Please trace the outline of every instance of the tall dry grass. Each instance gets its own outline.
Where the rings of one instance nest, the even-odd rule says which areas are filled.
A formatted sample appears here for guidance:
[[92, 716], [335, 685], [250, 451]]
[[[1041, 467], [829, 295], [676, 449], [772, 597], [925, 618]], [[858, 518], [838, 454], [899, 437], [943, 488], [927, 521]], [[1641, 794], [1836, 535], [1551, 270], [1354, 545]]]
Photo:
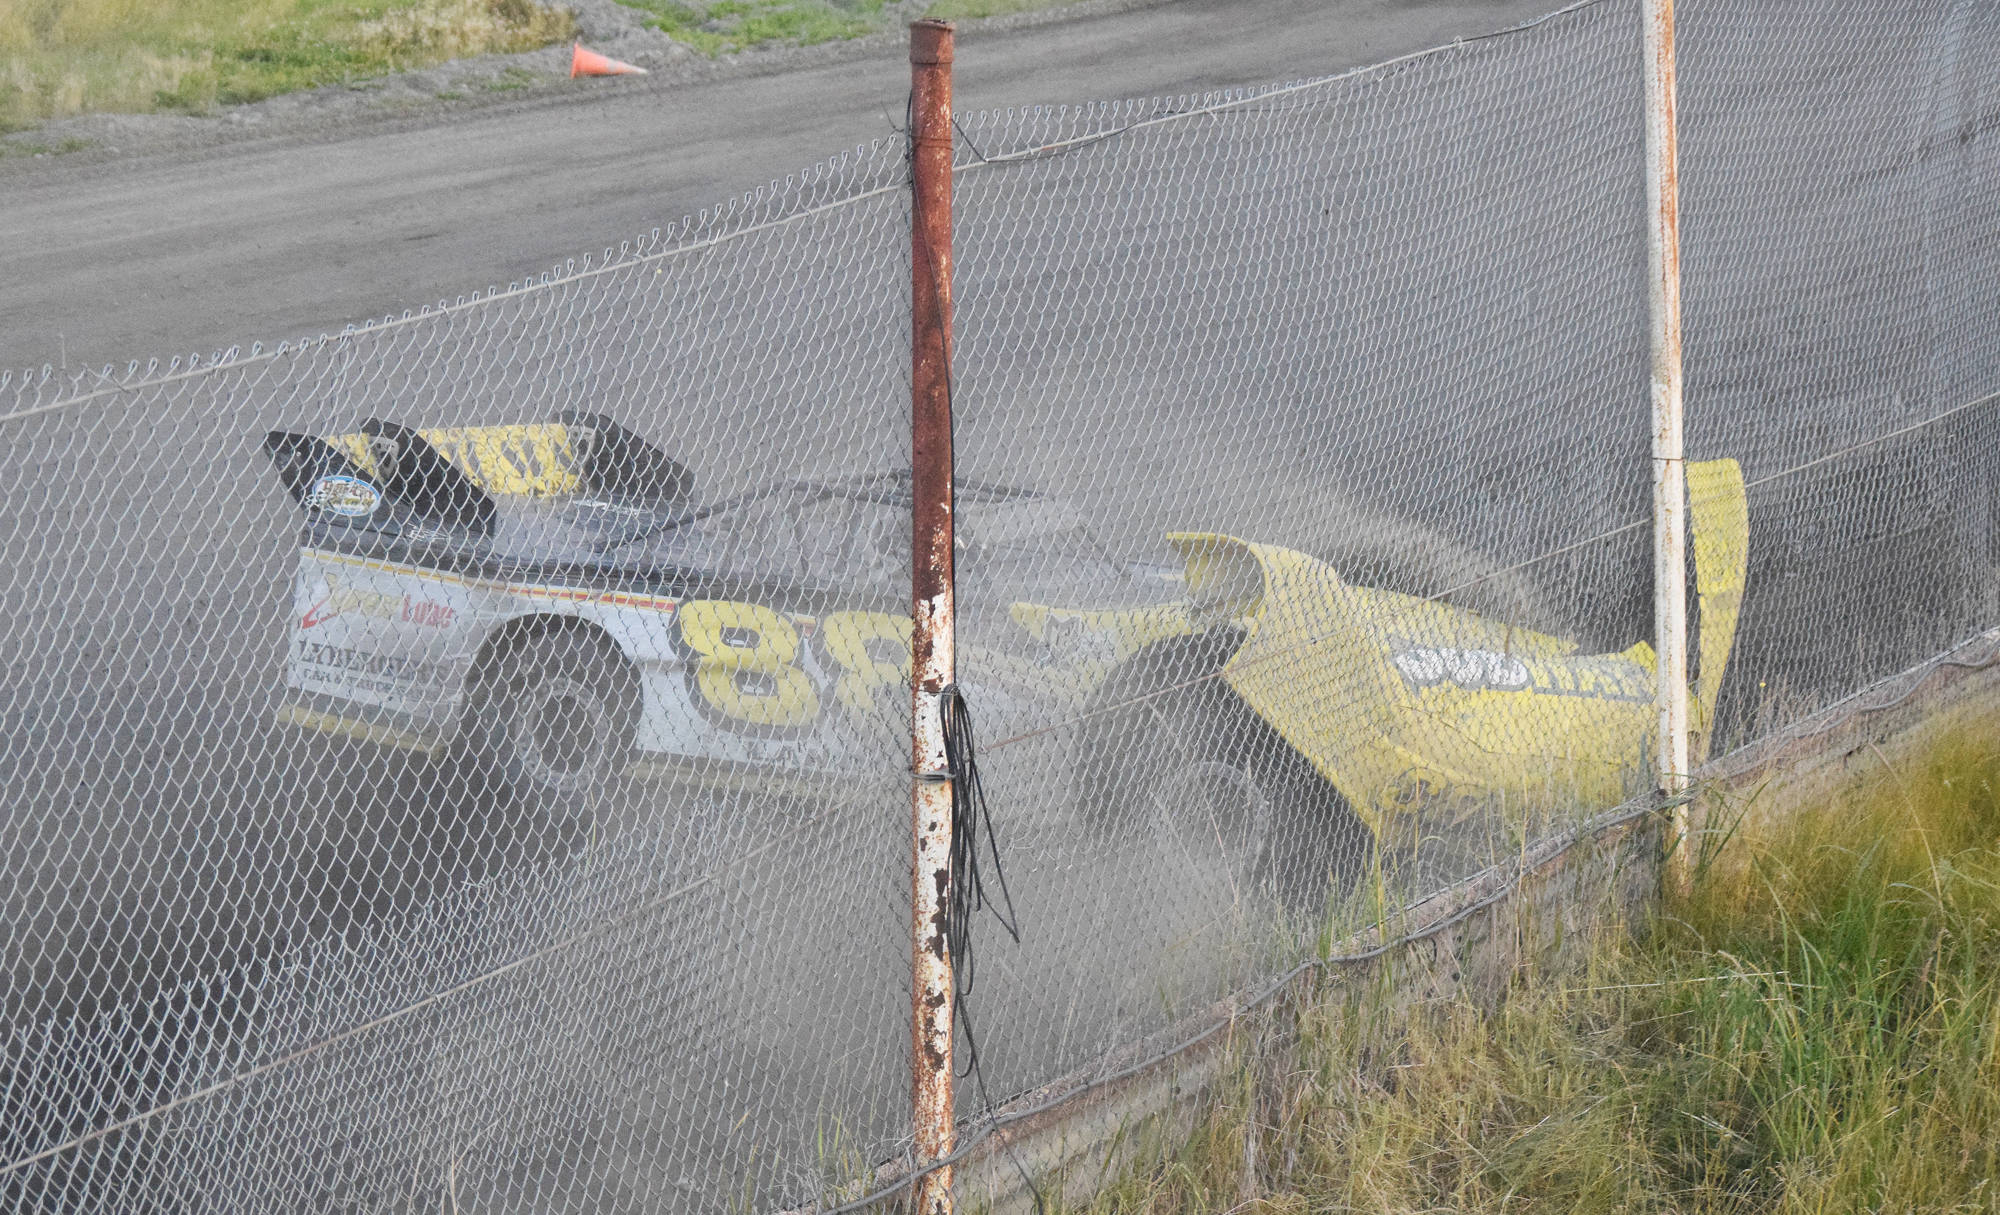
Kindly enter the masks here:
[[1308, 1011], [1294, 1069], [1275, 1083], [1250, 1084], [1251, 1063], [1210, 1108], [1190, 1141], [1105, 1190], [1088, 1209], [1100, 1212], [1963, 1212], [2000, 1210], [2000, 758], [1961, 744], [1906, 772], [1888, 769], [1866, 797], [1729, 844], [1735, 863], [1712, 866], [1642, 941], [1616, 933], [1597, 947], [1580, 974], [1525, 976], [1496, 1011], [1455, 1000], [1420, 1010], [1399, 1048], [1384, 1056], [1367, 1001]]
[[288, 91], [359, 80], [468, 55], [525, 50], [565, 39], [575, 30], [569, 10], [528, 0], [0, 0], [0, 130], [24, 127], [44, 119], [88, 112], [211, 112], [216, 106], [251, 101]]

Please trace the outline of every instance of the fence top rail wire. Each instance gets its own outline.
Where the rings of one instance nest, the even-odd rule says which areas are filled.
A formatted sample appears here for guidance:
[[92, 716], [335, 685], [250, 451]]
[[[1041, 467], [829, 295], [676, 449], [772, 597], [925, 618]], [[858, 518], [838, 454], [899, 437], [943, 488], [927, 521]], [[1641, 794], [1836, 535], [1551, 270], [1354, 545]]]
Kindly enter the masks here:
[[[654, 252], [630, 254], [630, 242], [617, 251], [607, 249], [594, 267], [590, 255], [585, 255], [580, 266], [574, 257], [552, 270], [502, 289], [494, 288], [377, 321], [344, 328], [340, 333], [285, 341], [268, 350], [254, 343], [250, 354], [238, 356], [233, 346], [204, 364], [197, 355], [189, 356], [189, 366], [173, 371], [181, 356], [175, 356], [166, 375], [102, 384], [77, 395], [1, 414], [0, 425], [81, 405], [100, 399], [268, 361], [318, 345], [335, 344], [381, 333], [621, 271], [716, 247], [731, 241], [795, 224], [903, 188], [899, 183], [877, 187], [791, 213]], [[92, 376], [108, 382], [111, 368], [79, 372], [77, 384]], [[687, 228], [715, 222], [705, 212], [703, 218], [686, 222]], [[765, 192], [748, 195], [745, 206], [755, 205]], [[643, 245], [663, 240], [656, 232], [642, 239]], [[32, 372], [23, 372], [22, 389], [28, 388]], [[156, 358], [147, 364], [147, 376], [159, 365]], [[0, 389], [8, 385], [7, 373], [0, 373]], [[43, 383], [51, 371], [45, 364]]]
[[1456, 51], [1466, 45], [1517, 35], [1570, 14], [1607, 3], [1613, 0], [1574, 0], [1570, 4], [1512, 26], [1482, 34], [1458, 37], [1447, 43], [1321, 77], [1317, 77], [1275, 85], [1227, 90], [1201, 95], [1200, 103], [1189, 105], [1194, 95], [1154, 102], [1150, 115], [1118, 126], [1012, 152], [987, 155], [972, 147], [973, 161], [956, 167], [956, 172], [1045, 159], [1151, 127], [1238, 110], [1250, 104], [1306, 93], [1360, 77], [1386, 72], [1404, 64]]
[[[900, 131], [686, 219], [597, 254], [569, 258], [552, 269], [501, 288], [497, 286], [329, 333], [279, 341], [274, 347], [253, 341], [247, 354], [234, 344], [203, 360], [199, 354], [171, 355], [162, 374], [160, 358], [128, 362], [124, 378], [117, 378], [112, 365], [75, 372], [67, 395], [0, 413], [0, 426], [115, 396], [275, 360], [300, 351], [376, 335], [642, 266], [659, 263], [808, 220], [906, 187], [900, 180], [731, 228], [729, 222], [778, 201], [786, 190], [828, 188], [842, 172], [862, 167], [903, 142]], [[1257, 102], [1307, 93], [1457, 50], [1471, 44], [1512, 36], [1611, 0], [1576, 0], [1564, 7], [1512, 26], [1324, 76], [1272, 86], [1251, 86], [1203, 94], [1093, 106], [1025, 107], [984, 112], [993, 115], [1027, 113], [1050, 109], [1081, 114], [1150, 104], [1148, 116], [1113, 127], [1012, 152], [986, 155], [968, 147], [975, 159], [954, 166], [955, 173], [1045, 159], [1148, 128], [1219, 114]], [[13, 390], [18, 399], [56, 378], [59, 369], [46, 363], [40, 368], [0, 369], [0, 391]], [[696, 232], [704, 235], [666, 249], [656, 247]]]

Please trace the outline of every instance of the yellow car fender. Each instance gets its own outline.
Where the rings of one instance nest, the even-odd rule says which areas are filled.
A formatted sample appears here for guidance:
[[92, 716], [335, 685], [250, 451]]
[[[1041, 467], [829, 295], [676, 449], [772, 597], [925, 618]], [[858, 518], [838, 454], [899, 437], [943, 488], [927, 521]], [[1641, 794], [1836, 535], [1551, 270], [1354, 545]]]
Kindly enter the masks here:
[[[1244, 630], [1246, 640], [1222, 671], [1230, 687], [1316, 768], [1385, 841], [1398, 837], [1399, 820], [1421, 809], [1456, 819], [1487, 808], [1518, 818], [1537, 806], [1614, 804], [1643, 786], [1655, 735], [1653, 648], [1644, 642], [1614, 654], [1581, 654], [1574, 642], [1490, 619], [1443, 602], [1347, 584], [1328, 564], [1295, 551], [1212, 533], [1180, 533], [1168, 538], [1185, 559], [1194, 627], [1229, 621]], [[1728, 460], [1689, 465], [1701, 631], [1695, 695], [1703, 748], [1733, 642], [1747, 565], [1747, 514], [1740, 468]]]
[[1050, 687], [1066, 688], [1081, 696], [1096, 690], [1114, 669], [1149, 647], [1195, 631], [1194, 616], [1185, 602], [1110, 609], [1068, 609], [1017, 601], [1008, 608], [1013, 623], [1047, 651], [1043, 665]]

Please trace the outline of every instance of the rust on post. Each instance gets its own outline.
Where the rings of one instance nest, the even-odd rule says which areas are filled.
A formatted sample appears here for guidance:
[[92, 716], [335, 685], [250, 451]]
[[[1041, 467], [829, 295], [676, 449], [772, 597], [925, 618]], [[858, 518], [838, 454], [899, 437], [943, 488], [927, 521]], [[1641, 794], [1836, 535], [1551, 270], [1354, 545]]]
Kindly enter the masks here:
[[[1673, 0], [1647, 0], [1645, 39], [1650, 281], [1652, 438], [1655, 539], [1655, 643], [1657, 652], [1658, 786], [1664, 797], [1677, 798], [1687, 789], [1690, 765], [1686, 579], [1686, 530], [1681, 302], [1677, 161], [1676, 75]], [[1684, 890], [1691, 877], [1692, 830], [1685, 803], [1674, 807], [1666, 838], [1668, 882]]]
[[[944, 923], [949, 902], [952, 788], [946, 772], [940, 696], [955, 677], [953, 578], [953, 465], [950, 378], [952, 339], [952, 24], [928, 19], [910, 26], [912, 221], [912, 702], [912, 1108], [918, 1166], [947, 1157], [954, 1148], [953, 1043], [953, 978]], [[951, 1170], [945, 1166], [923, 1177], [916, 1190], [916, 1210], [925, 1215], [947, 1215], [951, 1208]]]

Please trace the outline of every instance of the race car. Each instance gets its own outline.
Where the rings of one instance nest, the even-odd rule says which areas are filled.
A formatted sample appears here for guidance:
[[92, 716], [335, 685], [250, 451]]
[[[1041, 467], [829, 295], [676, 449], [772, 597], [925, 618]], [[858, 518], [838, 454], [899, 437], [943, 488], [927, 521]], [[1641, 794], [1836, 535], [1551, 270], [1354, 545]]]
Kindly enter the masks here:
[[[690, 472], [643, 438], [601, 415], [563, 414], [551, 423], [422, 430], [371, 419], [352, 433], [325, 437], [273, 431], [264, 444], [306, 522], [294, 587], [287, 718], [298, 724], [433, 750], [458, 745], [545, 801], [579, 803], [629, 763], [725, 778], [820, 783], [899, 755], [909, 673], [907, 474], [779, 483], [698, 505]], [[961, 660], [982, 717], [1029, 726], [1071, 720], [1076, 809], [1114, 839], [1141, 820], [1244, 880], [1322, 876], [1382, 845], [1478, 817], [1516, 820], [1535, 806], [1613, 804], [1644, 781], [1654, 733], [1652, 647], [1600, 653], [1438, 600], [1351, 584], [1327, 560], [1214, 532], [1170, 535], [1174, 566], [1122, 562], [1097, 547], [1073, 510], [1031, 490], [960, 483], [961, 605], [978, 614]], [[1709, 722], [1730, 654], [1745, 577], [1748, 528], [1741, 471], [1726, 460], [1689, 465], [1699, 626], [1694, 697], [1697, 722]]]
[[[1238, 883], [1260, 879], [1311, 892], [1330, 874], [1352, 877], [1371, 856], [1426, 853], [1434, 874], [1490, 856], [1500, 828], [1557, 812], [1613, 806], [1648, 787], [1657, 736], [1654, 646], [1644, 641], [1613, 653], [1588, 653], [1574, 641], [1513, 626], [1444, 601], [1347, 583], [1330, 563], [1296, 551], [1212, 533], [1169, 537], [1186, 564], [1186, 626], [1164, 627], [1158, 610], [1061, 612], [1022, 605], [1015, 610], [1031, 631], [1045, 620], [1103, 634], [1116, 659], [1096, 690], [1079, 767], [1097, 825], [1125, 833], [1143, 819], [1182, 852], [1214, 855]], [[1728, 459], [1688, 464], [1694, 573], [1691, 710], [1693, 763], [1705, 759], [1734, 642], [1748, 567], [1748, 513], [1742, 470]]]
[[[779, 483], [699, 505], [687, 469], [608, 417], [568, 414], [546, 424], [419, 430], [373, 419], [340, 436], [271, 432], [264, 445], [306, 521], [293, 589], [287, 721], [436, 753], [457, 746], [543, 801], [582, 802], [627, 763], [722, 780], [818, 782], [906, 752], [910, 626], [907, 605], [910, 492], [906, 473]], [[1159, 575], [1117, 563], [1094, 548], [1076, 515], [1037, 493], [966, 483], [958, 497], [980, 520], [960, 538], [968, 565], [1023, 591], [1057, 593], [1084, 585], [1122, 605], [1165, 599], [1173, 590]], [[993, 653], [978, 664], [981, 712], [1002, 717], [1062, 678], [1040, 655]]]

